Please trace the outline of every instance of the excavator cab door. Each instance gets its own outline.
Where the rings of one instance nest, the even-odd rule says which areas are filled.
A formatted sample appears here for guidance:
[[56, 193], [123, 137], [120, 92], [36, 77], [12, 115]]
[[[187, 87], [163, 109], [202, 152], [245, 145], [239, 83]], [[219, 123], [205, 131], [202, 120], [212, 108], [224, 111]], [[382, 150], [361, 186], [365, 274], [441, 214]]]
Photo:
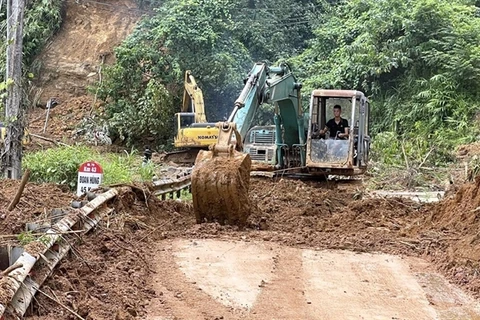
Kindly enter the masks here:
[[192, 113], [180, 112], [182, 113], [176, 113], [174, 117], [174, 129], [176, 134], [175, 139], [174, 138], [176, 147], [178, 147], [183, 143], [185, 139], [183, 131], [183, 129], [188, 128], [190, 128], [195, 122], [195, 115], [196, 114]]

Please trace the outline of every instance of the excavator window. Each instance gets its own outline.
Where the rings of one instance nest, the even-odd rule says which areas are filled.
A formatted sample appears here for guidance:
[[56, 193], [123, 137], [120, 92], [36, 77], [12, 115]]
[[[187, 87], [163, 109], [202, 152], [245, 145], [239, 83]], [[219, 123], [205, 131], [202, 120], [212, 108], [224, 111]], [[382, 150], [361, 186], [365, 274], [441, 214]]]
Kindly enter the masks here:
[[352, 122], [351, 116], [352, 114], [352, 106], [351, 99], [341, 98], [327, 98], [326, 101], [325, 109], [326, 115], [326, 122], [330, 119], [334, 118], [333, 109], [334, 105], [340, 105], [341, 107], [341, 116], [342, 118], [347, 120], [350, 126]]
[[195, 121], [195, 115], [192, 113], [183, 113], [185, 114], [180, 114], [180, 128], [182, 128], [191, 127], [191, 126]]

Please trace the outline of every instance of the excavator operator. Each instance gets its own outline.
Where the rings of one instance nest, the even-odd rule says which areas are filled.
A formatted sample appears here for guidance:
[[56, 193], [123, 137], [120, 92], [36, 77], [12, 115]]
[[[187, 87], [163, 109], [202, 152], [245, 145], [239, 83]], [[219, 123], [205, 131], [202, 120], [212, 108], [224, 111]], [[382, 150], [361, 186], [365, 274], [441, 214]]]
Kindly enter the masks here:
[[330, 137], [334, 139], [340, 139], [344, 140], [348, 138], [349, 133], [349, 129], [348, 120], [341, 117], [341, 106], [336, 104], [333, 108], [334, 118], [330, 119], [326, 124], [325, 128], [318, 133], [323, 136], [326, 132], [330, 132]]

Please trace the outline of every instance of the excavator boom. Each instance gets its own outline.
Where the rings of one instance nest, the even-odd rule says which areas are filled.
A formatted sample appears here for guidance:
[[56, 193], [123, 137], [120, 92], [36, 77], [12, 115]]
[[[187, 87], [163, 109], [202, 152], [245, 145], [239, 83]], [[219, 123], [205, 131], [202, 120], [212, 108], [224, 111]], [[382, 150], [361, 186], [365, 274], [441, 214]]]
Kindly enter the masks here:
[[190, 70], [187, 70], [185, 73], [183, 102], [182, 112], [190, 112], [194, 113], [195, 117], [195, 123], [207, 123], [205, 112], [203, 94], [202, 90], [198, 86], [195, 79]]
[[172, 161], [178, 164], [193, 164], [200, 149], [208, 149], [208, 146], [216, 142], [218, 138], [218, 128], [215, 127], [215, 123], [208, 123], [206, 118], [203, 94], [190, 70], [185, 71], [183, 102], [181, 108], [181, 112], [175, 114], [175, 130], [176, 134], [174, 138], [174, 145], [178, 150], [166, 154], [164, 161]]
[[[211, 146], [208, 151], [200, 151], [196, 159], [194, 168], [192, 172], [192, 194], [195, 214], [198, 223], [209, 221], [214, 221], [225, 224], [245, 225], [250, 212], [250, 204], [248, 195], [250, 171], [252, 163], [250, 155], [242, 152], [244, 139], [254, 120], [256, 111], [261, 104], [265, 102], [283, 103], [291, 107], [297, 106], [300, 86], [295, 81], [285, 64], [275, 68], [269, 68], [263, 63], [256, 63], [248, 75], [244, 87], [234, 105], [233, 111], [226, 122], [216, 123], [219, 129], [218, 142]], [[231, 140], [235, 135], [235, 143]], [[294, 114], [298, 111], [294, 110]]]

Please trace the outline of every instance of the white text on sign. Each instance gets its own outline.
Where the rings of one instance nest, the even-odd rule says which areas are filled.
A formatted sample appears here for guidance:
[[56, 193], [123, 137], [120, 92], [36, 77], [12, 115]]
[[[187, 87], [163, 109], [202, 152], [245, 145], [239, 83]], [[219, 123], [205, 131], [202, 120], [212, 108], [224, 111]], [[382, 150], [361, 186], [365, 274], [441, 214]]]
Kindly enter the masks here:
[[78, 181], [79, 183], [92, 184], [100, 184], [100, 177], [98, 176], [79, 176], [79, 180]]

